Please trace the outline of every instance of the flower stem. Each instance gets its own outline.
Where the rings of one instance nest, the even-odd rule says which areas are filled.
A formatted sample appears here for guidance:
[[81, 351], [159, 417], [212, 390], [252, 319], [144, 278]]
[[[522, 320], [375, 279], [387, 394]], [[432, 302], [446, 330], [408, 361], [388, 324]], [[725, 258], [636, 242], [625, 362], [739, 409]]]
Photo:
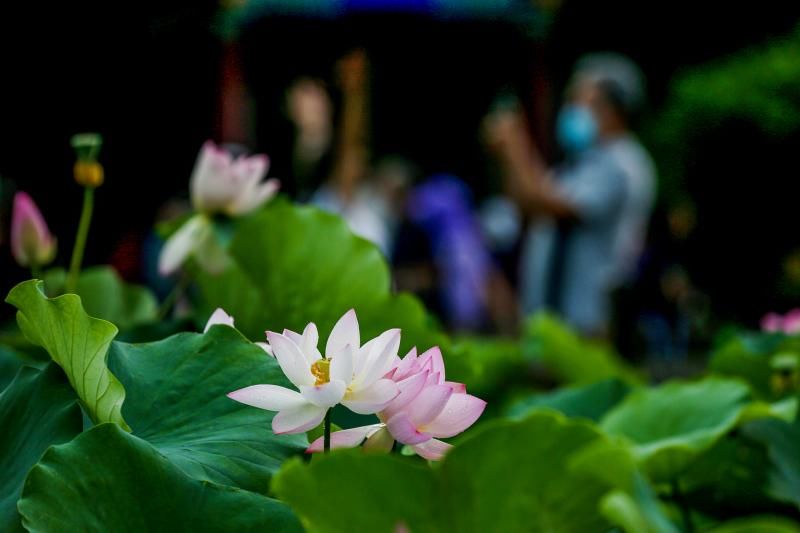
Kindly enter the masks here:
[[85, 187], [83, 205], [77, 233], [71, 259], [69, 272], [66, 284], [66, 293], [74, 293], [76, 289], [91, 221], [94, 201], [94, 187]]
[[41, 267], [37, 264], [32, 264], [31, 267], [31, 278], [34, 279], [42, 279], [42, 271]]
[[691, 511], [681, 490], [679, 482], [677, 479], [673, 479], [671, 483], [672, 498], [678, 506], [680, 510], [683, 524], [683, 528], [686, 533], [693, 533], [695, 530], [692, 517], [691, 516]]
[[324, 423], [324, 453], [329, 453], [331, 444], [331, 409], [328, 409], [325, 416]]
[[184, 274], [179, 277], [174, 286], [161, 303], [158, 310], [157, 318], [159, 321], [165, 319], [169, 313], [173, 308], [185, 291], [189, 284], [189, 277]]

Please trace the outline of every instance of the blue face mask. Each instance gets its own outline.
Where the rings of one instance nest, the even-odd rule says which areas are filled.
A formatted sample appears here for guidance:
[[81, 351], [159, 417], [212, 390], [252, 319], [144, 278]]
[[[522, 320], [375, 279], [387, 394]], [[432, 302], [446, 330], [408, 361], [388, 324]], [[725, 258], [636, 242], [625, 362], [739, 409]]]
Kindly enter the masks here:
[[573, 153], [584, 151], [594, 145], [597, 139], [598, 133], [598, 126], [593, 114], [590, 109], [582, 105], [568, 104], [560, 110], [557, 118], [556, 129], [556, 135], [558, 143], [566, 152]]

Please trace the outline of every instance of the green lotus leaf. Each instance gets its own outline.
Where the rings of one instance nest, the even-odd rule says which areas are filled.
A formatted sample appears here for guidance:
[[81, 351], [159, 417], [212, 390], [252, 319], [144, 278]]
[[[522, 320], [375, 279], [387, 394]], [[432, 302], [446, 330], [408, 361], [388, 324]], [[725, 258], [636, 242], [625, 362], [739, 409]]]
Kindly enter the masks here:
[[289, 509], [280, 502], [251, 492], [197, 480], [187, 475], [144, 440], [124, 432], [116, 424], [101, 424], [82, 434], [69, 443], [50, 448], [30, 471], [18, 506], [23, 525], [29, 532], [78, 531], [112, 531], [116, 533], [152, 531], [181, 531], [204, 532], [235, 531], [301, 531], [301, 527]]
[[471, 393], [483, 398], [496, 398], [507, 393], [511, 385], [529, 385], [529, 362], [523, 356], [521, 346], [517, 339], [497, 337], [480, 337], [469, 335], [455, 338], [449, 351], [444, 352], [447, 359], [447, 369], [448, 379], [468, 384]]
[[49, 446], [69, 441], [82, 430], [82, 415], [77, 398], [62, 372], [56, 365], [51, 363], [42, 371], [29, 367], [22, 367], [12, 382], [0, 395], [0, 480], [0, 531], [21, 530], [17, 505], [27, 473]]
[[635, 391], [602, 418], [601, 427], [610, 434], [626, 437], [634, 444], [634, 452], [646, 471], [655, 480], [672, 480], [682, 473], [699, 454], [710, 448], [736, 425], [749, 395], [749, 388], [742, 382], [717, 378], [710, 378], [694, 383], [675, 381], [653, 388], [645, 388]]
[[48, 363], [29, 358], [24, 354], [5, 346], [0, 346], [0, 393], [7, 387], [16, 376], [19, 370], [24, 366], [29, 366], [37, 368], [42, 368]]
[[[104, 265], [87, 268], [81, 271], [74, 294], [80, 295], [85, 312], [93, 317], [100, 318], [111, 322], [124, 331], [139, 325], [153, 322], [157, 319], [158, 306], [155, 296], [146, 287], [125, 282], [111, 266]], [[63, 295], [66, 278], [66, 270], [58, 268], [46, 271], [44, 278], [46, 293], [50, 295]]]
[[588, 384], [610, 378], [618, 378], [629, 383], [637, 383], [641, 381], [634, 371], [625, 364], [608, 346], [582, 339], [557, 318], [547, 313], [540, 313], [530, 318], [526, 323], [523, 340], [525, 349], [529, 357], [540, 362], [561, 382], [571, 384]]
[[267, 493], [271, 476], [288, 456], [303, 452], [308, 443], [304, 435], [274, 435], [270, 427], [274, 413], [241, 404], [226, 397], [228, 392], [254, 384], [273, 384], [291, 387], [275, 360], [232, 328], [225, 326], [213, 326], [206, 334], [180, 333], [158, 342], [135, 344], [114, 342], [109, 353], [109, 365], [125, 387], [128, 396], [122, 410], [135, 435], [147, 441], [169, 460], [192, 477], [263, 493]]
[[337, 450], [326, 456], [315, 456], [309, 465], [297, 459], [289, 461], [274, 479], [273, 489], [282, 501], [287, 502], [311, 531], [334, 533], [352, 531], [391, 532], [400, 524], [405, 524], [412, 532], [432, 531], [431, 503], [435, 501], [434, 473], [423, 463], [405, 457], [379, 454], [366, 454], [359, 450]]
[[708, 533], [800, 533], [800, 523], [787, 518], [776, 516], [756, 516], [744, 518], [736, 519], [710, 529]]
[[653, 491], [641, 478], [637, 488], [632, 494], [619, 489], [609, 492], [602, 500], [600, 504], [601, 511], [611, 522], [620, 526], [625, 533], [679, 533], [679, 529], [667, 518], [659, 503], [658, 499]]
[[609, 410], [622, 400], [631, 388], [619, 379], [612, 378], [581, 387], [574, 387], [559, 389], [552, 392], [536, 394], [519, 400], [510, 406], [508, 410], [508, 416], [515, 418], [523, 418], [535, 409], [550, 408], [561, 412], [569, 417], [579, 417], [597, 421]]
[[195, 268], [195, 278], [200, 290], [197, 304], [200, 321], [205, 320], [216, 307], [221, 307], [235, 318], [237, 328], [252, 340], [263, 340], [265, 330], [281, 331], [286, 328], [301, 332], [308, 322], [316, 322], [324, 342], [335, 322], [350, 308], [356, 308], [365, 338], [393, 327], [402, 327], [404, 331], [402, 350], [406, 350], [415, 344], [424, 349], [441, 338], [422, 307], [409, 295], [396, 300], [390, 293], [390, 275], [385, 260], [376, 246], [352, 234], [343, 219], [311, 207], [296, 206], [279, 202], [237, 222], [229, 248], [232, 263], [222, 274], [214, 275]]
[[790, 424], [778, 419], [763, 419], [748, 423], [743, 429], [744, 433], [749, 437], [761, 443], [767, 448], [772, 464], [772, 468], [769, 477], [769, 490], [773, 496], [783, 501], [790, 502], [800, 509], [800, 418]]
[[668, 517], [656, 493], [639, 470], [631, 445], [621, 438], [616, 439], [599, 439], [573, 454], [569, 463], [569, 471], [589, 475], [604, 482], [613, 489], [603, 497], [600, 503], [600, 512], [612, 523], [621, 527], [627, 533], [678, 533], [678, 530]]
[[712, 447], [700, 455], [681, 476], [680, 485], [687, 499], [697, 511], [721, 518], [770, 512], [774, 512], [778, 506], [773, 498], [768, 494], [770, 462], [766, 448], [758, 442], [746, 437], [740, 432], [734, 432], [723, 437]]
[[800, 337], [783, 335], [779, 333], [746, 333], [729, 336], [714, 352], [709, 363], [709, 370], [720, 375], [736, 377], [747, 381], [760, 398], [772, 401], [800, 392], [798, 388], [798, 366], [800, 366]]
[[[428, 468], [419, 460], [394, 456], [374, 456], [360, 450], [336, 451], [326, 456], [318, 456], [307, 465], [295, 460], [288, 463], [276, 476], [273, 487], [280, 498], [290, 504], [309, 529], [315, 531], [392, 531], [399, 523], [416, 532], [435, 531], [483, 532], [488, 531], [551, 531], [568, 532], [603, 531], [610, 525], [598, 511], [599, 501], [610, 488], [604, 481], [569, 468], [570, 459], [576, 452], [604, 437], [589, 424], [567, 419], [556, 413], [540, 412], [523, 421], [494, 420], [465, 437], [441, 463]], [[308, 495], [326, 495], [320, 499]]]
[[440, 505], [446, 526], [443, 530], [470, 532], [503, 531], [550, 531], [571, 532], [604, 531], [609, 525], [598, 509], [600, 500], [609, 489], [608, 485], [595, 477], [570, 468], [571, 457], [604, 437], [596, 428], [585, 422], [570, 420], [557, 413], [539, 412], [520, 422], [499, 420], [486, 423], [460, 441], [439, 466]]
[[80, 297], [72, 294], [49, 298], [43, 293], [43, 282], [36, 280], [30, 280], [13, 287], [6, 300], [17, 308], [17, 321], [25, 336], [33, 343], [44, 348], [55, 362], [63, 369], [90, 417], [95, 423], [114, 422], [128, 429], [121, 413], [121, 407], [125, 397], [125, 389], [106, 365], [106, 355], [112, 340], [118, 332], [117, 327], [106, 321], [90, 317], [83, 309]]

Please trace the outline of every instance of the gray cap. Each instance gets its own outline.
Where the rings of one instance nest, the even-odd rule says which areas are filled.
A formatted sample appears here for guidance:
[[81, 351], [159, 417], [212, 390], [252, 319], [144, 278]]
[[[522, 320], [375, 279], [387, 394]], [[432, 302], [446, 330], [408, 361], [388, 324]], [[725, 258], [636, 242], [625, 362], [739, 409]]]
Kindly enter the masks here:
[[599, 83], [611, 83], [617, 92], [620, 102], [628, 113], [636, 113], [645, 103], [645, 83], [643, 73], [635, 63], [623, 55], [611, 52], [600, 52], [586, 55], [579, 59], [574, 68], [574, 77], [587, 78]]

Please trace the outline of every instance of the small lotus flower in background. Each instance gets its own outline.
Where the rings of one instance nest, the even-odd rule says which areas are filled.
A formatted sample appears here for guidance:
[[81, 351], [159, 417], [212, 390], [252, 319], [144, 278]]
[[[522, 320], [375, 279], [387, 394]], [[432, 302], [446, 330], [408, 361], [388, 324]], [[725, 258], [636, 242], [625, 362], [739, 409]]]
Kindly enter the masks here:
[[386, 376], [395, 361], [400, 342], [400, 330], [389, 330], [361, 346], [359, 327], [355, 311], [351, 309], [337, 321], [327, 341], [324, 358], [317, 347], [319, 338], [316, 326], [311, 322], [301, 334], [285, 329], [283, 333], [267, 332], [269, 347], [285, 375], [298, 391], [271, 384], [255, 385], [229, 393], [230, 398], [245, 404], [279, 413], [273, 418], [272, 427], [276, 434], [305, 432], [319, 425], [330, 408], [340, 403], [357, 414], [373, 414], [385, 408], [400, 392], [398, 385]]
[[247, 157], [243, 156], [234, 159], [226, 150], [216, 146], [212, 141], [207, 141], [202, 147], [191, 178], [190, 187], [192, 204], [197, 211], [204, 213], [213, 213], [220, 212], [233, 216], [245, 214], [258, 208], [277, 193], [280, 183], [276, 178], [261, 181], [269, 169], [269, 160], [266, 155], [260, 154]]
[[21, 266], [34, 268], [34, 270], [47, 265], [54, 259], [56, 252], [56, 240], [50, 232], [41, 213], [30, 196], [24, 192], [17, 192], [14, 198], [11, 231], [11, 245], [12, 253], [17, 263]]
[[191, 203], [198, 214], [188, 220], [166, 242], [159, 258], [159, 272], [164, 276], [172, 274], [192, 255], [203, 269], [211, 273], [220, 273], [228, 264], [224, 248], [215, 236], [211, 215], [219, 213], [235, 216], [246, 214], [260, 207], [277, 193], [280, 183], [275, 179], [262, 180], [268, 171], [269, 161], [266, 155], [243, 156], [235, 158], [211, 141], [207, 141], [201, 149], [190, 180]]
[[210, 328], [215, 325], [225, 325], [230, 327], [234, 327], [234, 321], [233, 317], [229, 315], [221, 308], [217, 308], [212, 314], [206, 324], [204, 328], [203, 333], [207, 333]]
[[792, 335], [800, 333], [800, 308], [791, 310], [784, 315], [776, 313], [769, 313], [762, 318], [761, 323], [761, 329], [766, 332], [781, 332], [787, 335]]
[[[355, 447], [365, 442], [364, 447], [368, 449], [390, 451], [395, 440], [412, 447], [417, 454], [428, 460], [439, 460], [452, 446], [438, 439], [452, 437], [464, 431], [476, 421], [485, 409], [486, 402], [474, 396], [467, 394], [465, 384], [445, 381], [444, 362], [440, 350], [435, 347], [418, 356], [415, 348], [402, 360], [396, 359], [394, 368], [386, 375], [396, 382], [400, 391], [397, 397], [377, 414], [380, 423], [336, 432], [331, 435], [331, 447]], [[318, 439], [308, 447], [308, 453], [321, 451], [322, 440]]]

